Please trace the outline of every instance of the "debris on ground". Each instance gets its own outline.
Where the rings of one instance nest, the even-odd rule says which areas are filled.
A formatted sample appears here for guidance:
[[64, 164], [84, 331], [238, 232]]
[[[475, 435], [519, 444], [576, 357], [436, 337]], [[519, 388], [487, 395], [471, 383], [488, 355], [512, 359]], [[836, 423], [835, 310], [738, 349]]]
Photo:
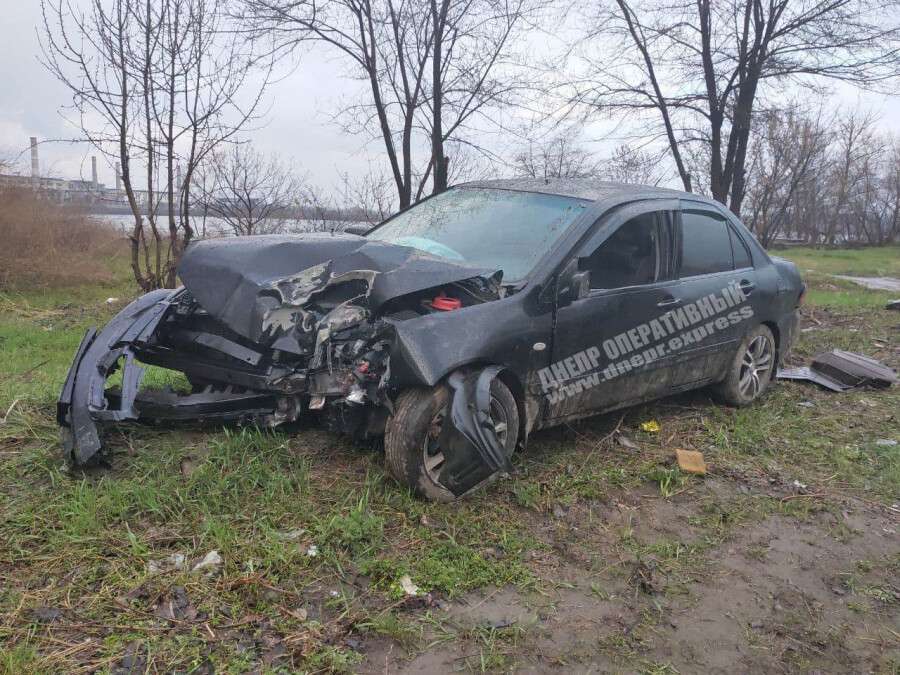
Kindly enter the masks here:
[[617, 441], [619, 445], [628, 449], [635, 450], [639, 449], [639, 445], [625, 435], [621, 434], [617, 436]]
[[890, 301], [885, 305], [885, 309], [890, 310], [900, 311], [900, 299]]
[[318, 549], [317, 545], [313, 544], [312, 544], [307, 548], [306, 555], [309, 557], [314, 557], [318, 556]]
[[413, 583], [409, 575], [404, 575], [399, 579], [399, 583], [400, 587], [406, 595], [411, 597], [419, 594], [419, 587]]
[[897, 375], [893, 369], [874, 359], [858, 354], [841, 350], [834, 350], [814, 356], [810, 366], [779, 369], [776, 376], [781, 379], [809, 380], [833, 391], [840, 392], [864, 386], [870, 386], [878, 388], [887, 388], [898, 381]]
[[222, 564], [223, 560], [217, 550], [211, 550], [205, 557], [192, 568], [192, 572], [197, 572], [209, 569], [214, 569]]
[[654, 419], [640, 423], [640, 429], [645, 432], [652, 433], [658, 433], [661, 428], [659, 423]]
[[178, 553], [172, 553], [171, 555], [159, 560], [152, 560], [148, 562], [147, 569], [149, 573], [154, 574], [169, 570], [181, 570], [185, 568], [186, 558], [184, 554]]
[[705, 475], [707, 471], [706, 464], [702, 452], [680, 449], [676, 449], [675, 452], [678, 465], [681, 470], [687, 473], [701, 475]]
[[891, 439], [878, 439], [874, 442], [876, 446], [887, 447], [893, 447], [898, 445], [898, 441]]

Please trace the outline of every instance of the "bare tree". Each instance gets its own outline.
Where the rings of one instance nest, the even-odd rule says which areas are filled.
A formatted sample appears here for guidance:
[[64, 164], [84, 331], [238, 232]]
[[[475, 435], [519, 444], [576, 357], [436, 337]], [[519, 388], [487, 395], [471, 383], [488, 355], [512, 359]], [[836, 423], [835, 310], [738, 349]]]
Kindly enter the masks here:
[[247, 144], [235, 144], [210, 156], [207, 163], [210, 176], [207, 188], [198, 201], [201, 208], [210, 216], [220, 219], [236, 235], [270, 234], [283, 231], [288, 221], [297, 217], [302, 200], [302, 185], [296, 175], [275, 156], [266, 157]]
[[602, 176], [611, 181], [623, 183], [642, 185], [658, 185], [668, 177], [659, 155], [629, 144], [622, 144], [615, 149], [612, 155], [603, 164]]
[[[761, 129], [753, 137], [749, 154], [749, 176], [744, 220], [766, 247], [778, 236], [796, 224], [798, 195], [804, 191], [810, 195], [809, 186], [816, 179], [814, 172], [823, 170], [829, 140], [828, 124], [822, 121], [821, 114], [811, 117], [805, 116], [795, 106], [785, 111], [768, 111], [759, 125]], [[797, 231], [788, 231], [791, 236]]]
[[583, 178], [600, 176], [601, 164], [594, 155], [581, 146], [578, 129], [568, 129], [541, 143], [529, 142], [526, 148], [515, 155], [513, 159], [513, 167], [517, 175], [536, 178]]
[[[706, 156], [709, 192], [739, 215], [746, 191], [746, 166], [753, 116], [761, 97], [776, 93], [788, 82], [807, 84], [829, 79], [846, 81], [865, 87], [889, 86], [900, 68], [900, 5], [894, 0], [736, 0], [732, 2], [639, 0], [619, 0], [595, 14], [581, 55], [587, 68], [573, 83], [572, 102], [610, 113], [642, 117], [653, 125], [653, 133], [664, 139], [685, 189], [692, 190], [695, 181], [689, 169], [688, 155]], [[702, 154], [689, 146], [704, 145]]]
[[[92, 0], [86, 10], [68, 0], [41, 0], [43, 16], [43, 60], [48, 70], [71, 90], [78, 123], [91, 144], [120, 164], [123, 187], [135, 222], [130, 235], [132, 273], [143, 290], [175, 285], [177, 261], [193, 235], [191, 220], [191, 187], [197, 167], [215, 148], [235, 135], [256, 113], [268, 78], [264, 76], [247, 97], [248, 80], [257, 62], [225, 27], [223, 4], [214, 0]], [[239, 91], [248, 104], [237, 103]], [[158, 221], [162, 214], [166, 228]]]
[[242, 0], [241, 23], [256, 34], [274, 38], [283, 50], [311, 41], [326, 44], [341, 53], [352, 66], [351, 74], [368, 84], [369, 98], [341, 111], [346, 124], [372, 131], [382, 141], [401, 210], [420, 198], [430, 181], [432, 193], [446, 189], [449, 173], [448, 149], [466, 135], [474, 123], [496, 124], [496, 116], [488, 112], [509, 104], [518, 92], [527, 86], [520, 70], [512, 71], [510, 53], [527, 20], [549, 0], [334, 0]]

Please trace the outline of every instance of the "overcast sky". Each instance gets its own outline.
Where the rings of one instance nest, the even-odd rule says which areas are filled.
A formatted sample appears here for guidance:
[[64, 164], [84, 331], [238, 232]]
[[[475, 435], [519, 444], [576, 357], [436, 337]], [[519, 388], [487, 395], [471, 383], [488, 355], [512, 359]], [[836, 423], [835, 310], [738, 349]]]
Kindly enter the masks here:
[[[95, 153], [86, 145], [46, 141], [50, 139], [72, 139], [80, 137], [79, 129], [66, 123], [61, 113], [71, 102], [71, 94], [39, 63], [40, 43], [37, 31], [41, 21], [40, 0], [4, 3], [0, 32], [0, 44], [5, 45], [0, 72], [0, 156], [22, 153], [20, 162], [25, 170], [29, 164], [28, 138], [36, 135], [42, 142], [40, 149], [41, 170], [46, 174], [70, 178], [90, 175], [90, 155]], [[351, 171], [365, 165], [378, 147], [368, 143], [367, 138], [344, 133], [333, 121], [329, 113], [339, 102], [353, 96], [361, 85], [345, 77], [346, 70], [340, 62], [320, 50], [303, 56], [301, 67], [294, 68], [272, 86], [266, 97], [268, 113], [264, 121], [248, 132], [257, 148], [265, 152], [277, 153], [323, 185], [335, 182], [338, 172]], [[109, 186], [114, 182], [113, 169], [100, 162], [100, 180]]]
[[[332, 120], [330, 114], [342, 102], [365, 94], [364, 85], [346, 78], [345, 65], [326, 50], [319, 49], [303, 56], [300, 65], [271, 87], [267, 95], [268, 113], [264, 122], [248, 133], [257, 148], [268, 153], [276, 153], [307, 174], [313, 182], [323, 187], [335, 186], [340, 172], [362, 175], [372, 161], [378, 161], [380, 147], [363, 136], [347, 134]], [[0, 67], [0, 157], [21, 153], [21, 166], [28, 168], [28, 136], [36, 136], [44, 142], [40, 148], [42, 173], [61, 177], [89, 177], [91, 149], [85, 145], [66, 143], [55, 139], [75, 139], [80, 130], [67, 124], [59, 112], [72, 100], [68, 91], [45, 70], [38, 59], [40, 49], [37, 28], [41, 21], [39, 0], [4, 2], [0, 39], [4, 52]], [[852, 106], [858, 102], [879, 112], [884, 128], [900, 133], [900, 98], [859, 93], [848, 87], [838, 89], [832, 100], [841, 105]], [[101, 161], [100, 181], [110, 185], [114, 182], [113, 171]], [[596, 128], [588, 131], [595, 136], [603, 134]]]

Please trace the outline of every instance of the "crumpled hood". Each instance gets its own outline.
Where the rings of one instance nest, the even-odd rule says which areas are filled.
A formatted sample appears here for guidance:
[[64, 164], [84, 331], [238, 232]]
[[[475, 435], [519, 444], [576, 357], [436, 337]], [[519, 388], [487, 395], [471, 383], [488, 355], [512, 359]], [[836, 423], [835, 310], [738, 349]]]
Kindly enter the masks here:
[[[476, 277], [491, 277], [497, 270], [471, 267], [436, 257], [410, 247], [396, 245], [349, 234], [310, 233], [299, 235], [262, 235], [197, 241], [189, 246], [180, 263], [178, 273], [185, 287], [207, 312], [237, 333], [252, 340], [269, 342], [265, 337], [273, 337], [280, 331], [272, 330], [273, 322], [283, 321], [283, 312], [303, 308], [318, 293], [328, 287], [346, 280], [362, 284], [365, 290], [367, 310], [374, 312], [391, 299], [432, 287]], [[281, 318], [273, 320], [275, 313], [281, 313]]]

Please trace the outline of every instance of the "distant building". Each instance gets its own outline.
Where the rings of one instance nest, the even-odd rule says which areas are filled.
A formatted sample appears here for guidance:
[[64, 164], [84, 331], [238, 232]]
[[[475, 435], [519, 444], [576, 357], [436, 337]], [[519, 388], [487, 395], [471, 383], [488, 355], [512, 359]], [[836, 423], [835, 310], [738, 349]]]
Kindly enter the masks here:
[[[87, 206], [98, 210], [119, 211], [128, 208], [127, 196], [121, 186], [119, 163], [116, 164], [116, 188], [108, 188], [98, 180], [97, 161], [95, 156], [91, 156], [92, 180], [53, 178], [40, 175], [40, 167], [37, 138], [30, 137], [31, 155], [31, 176], [0, 173], [0, 189], [26, 189], [35, 191], [40, 198], [57, 203]], [[147, 202], [147, 191], [135, 191], [135, 196], [142, 207]]]

